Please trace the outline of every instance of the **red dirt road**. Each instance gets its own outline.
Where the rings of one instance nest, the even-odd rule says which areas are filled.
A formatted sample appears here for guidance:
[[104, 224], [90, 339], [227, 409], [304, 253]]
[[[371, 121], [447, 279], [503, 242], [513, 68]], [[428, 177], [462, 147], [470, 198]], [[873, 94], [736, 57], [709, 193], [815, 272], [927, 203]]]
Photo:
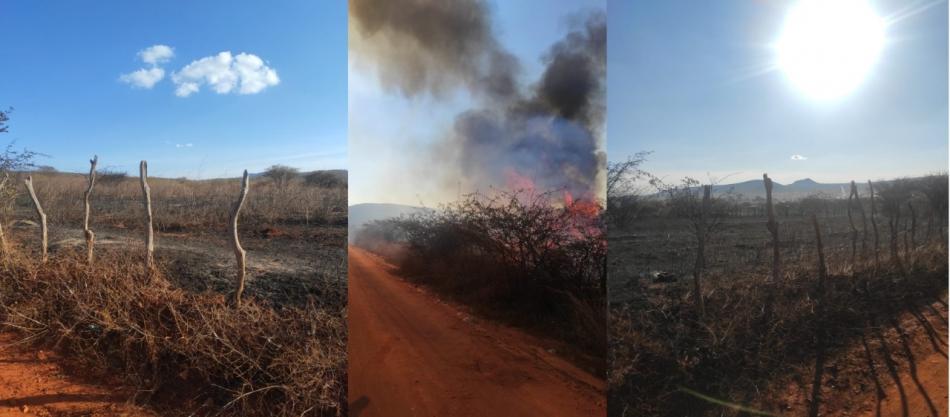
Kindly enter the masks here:
[[156, 415], [141, 408], [127, 404], [122, 397], [106, 387], [93, 385], [77, 381], [64, 375], [59, 367], [52, 359], [53, 354], [43, 351], [34, 351], [13, 345], [17, 339], [11, 334], [0, 334], [0, 417], [17, 416], [102, 416], [152, 417]]
[[600, 417], [606, 414], [605, 382], [539, 347], [536, 339], [510, 328], [477, 320], [391, 274], [391, 267], [378, 257], [359, 248], [349, 247], [349, 411], [351, 417], [510, 416], [591, 416]]
[[[900, 387], [895, 383], [886, 388], [884, 397], [880, 403], [880, 413], [878, 414], [876, 406], [874, 411], [867, 412], [863, 417], [946, 417], [948, 412], [948, 359], [937, 353], [932, 353], [927, 357], [918, 359], [916, 376], [906, 371], [901, 374], [900, 379], [901, 383]], [[931, 405], [938, 411], [935, 416], [931, 411]], [[903, 412], [906, 406], [907, 412]], [[926, 392], [926, 396], [922, 393]]]

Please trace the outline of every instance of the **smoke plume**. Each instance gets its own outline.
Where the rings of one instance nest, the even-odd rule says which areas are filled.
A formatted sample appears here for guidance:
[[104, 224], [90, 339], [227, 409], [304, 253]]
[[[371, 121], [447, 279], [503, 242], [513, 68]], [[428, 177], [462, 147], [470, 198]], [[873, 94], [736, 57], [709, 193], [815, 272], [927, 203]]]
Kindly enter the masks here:
[[602, 12], [575, 17], [569, 32], [540, 58], [546, 67], [536, 82], [523, 87], [517, 83], [520, 65], [515, 57], [503, 49], [493, 34], [488, 6], [480, 0], [398, 0], [394, 1], [350, 0], [351, 48], [377, 65], [381, 83], [387, 88], [397, 89], [407, 96], [426, 94], [438, 97], [455, 88], [464, 87], [472, 94], [478, 106], [457, 116], [452, 131], [432, 149], [430, 164], [437, 165], [447, 188], [462, 184], [469, 191], [491, 187], [513, 189], [564, 190], [579, 198], [603, 197], [603, 178], [606, 160], [600, 143], [605, 110], [606, 46], [606, 18]]

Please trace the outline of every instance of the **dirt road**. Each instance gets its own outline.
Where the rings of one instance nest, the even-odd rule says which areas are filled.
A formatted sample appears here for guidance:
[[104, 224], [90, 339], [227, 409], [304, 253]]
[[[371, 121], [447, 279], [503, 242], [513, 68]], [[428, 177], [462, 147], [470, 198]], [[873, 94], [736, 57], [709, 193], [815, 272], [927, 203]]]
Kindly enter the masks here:
[[48, 352], [23, 349], [15, 345], [16, 339], [13, 334], [0, 334], [0, 417], [15, 416], [117, 416], [140, 417], [155, 416], [155, 414], [135, 406], [126, 404], [126, 398], [120, 394], [116, 394], [112, 388], [94, 385], [78, 381], [63, 374], [61, 369], [52, 359], [53, 355]]
[[378, 257], [358, 248], [349, 247], [349, 397], [350, 415], [354, 417], [463, 416], [605, 416], [605, 382], [538, 346], [538, 340], [513, 329], [475, 319], [424, 291], [394, 276], [390, 271], [391, 267]]
[[927, 357], [918, 359], [916, 374], [906, 371], [899, 375], [899, 384], [895, 383], [886, 388], [884, 397], [879, 404], [875, 404], [875, 409], [864, 414], [865, 417], [946, 417], [948, 412], [948, 359], [936, 352]]

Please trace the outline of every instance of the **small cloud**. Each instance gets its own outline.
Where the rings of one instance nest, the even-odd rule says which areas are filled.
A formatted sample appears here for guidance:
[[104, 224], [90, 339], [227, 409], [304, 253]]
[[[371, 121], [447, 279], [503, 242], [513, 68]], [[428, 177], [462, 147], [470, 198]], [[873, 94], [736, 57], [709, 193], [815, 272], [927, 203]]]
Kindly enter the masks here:
[[157, 65], [166, 62], [174, 56], [174, 52], [172, 48], [168, 46], [159, 44], [148, 47], [138, 52], [138, 56], [144, 63], [149, 65], [149, 68], [141, 68], [133, 72], [120, 75], [119, 80], [132, 86], [138, 88], [150, 89], [165, 77], [165, 71]]
[[138, 55], [144, 63], [149, 64], [154, 66], [169, 61], [174, 55], [174, 49], [166, 45], [158, 44], [144, 49], [138, 52]]
[[790, 157], [790, 159], [796, 161], [800, 161], [807, 160], [808, 158], [804, 156], [799, 154], [795, 154]]
[[276, 70], [266, 65], [264, 61], [256, 55], [244, 53], [233, 56], [228, 50], [213, 56], [205, 57], [194, 61], [172, 74], [172, 80], [177, 86], [175, 94], [180, 97], [187, 97], [199, 91], [202, 85], [206, 85], [218, 94], [228, 94], [237, 89], [237, 94], [256, 94], [271, 86], [277, 85], [280, 81]]
[[189, 148], [193, 147], [193, 144], [191, 143], [188, 143], [184, 144], [175, 144], [175, 147], [178, 148]]
[[151, 89], [154, 85], [163, 79], [165, 74], [163, 69], [159, 68], [154, 68], [144, 69], [145, 68], [129, 73], [120, 75], [119, 79], [120, 81], [131, 85], [137, 88]]

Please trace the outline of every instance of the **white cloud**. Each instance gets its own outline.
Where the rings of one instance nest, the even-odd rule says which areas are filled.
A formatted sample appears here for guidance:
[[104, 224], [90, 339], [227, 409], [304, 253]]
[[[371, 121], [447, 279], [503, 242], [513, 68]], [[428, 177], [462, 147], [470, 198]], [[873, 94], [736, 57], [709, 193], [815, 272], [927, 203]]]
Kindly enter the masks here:
[[156, 44], [138, 52], [138, 55], [144, 63], [149, 64], [154, 66], [169, 61], [174, 55], [174, 49], [168, 46], [160, 44]]
[[122, 82], [130, 84], [134, 87], [141, 88], [150, 89], [157, 83], [163, 79], [165, 74], [163, 69], [155, 67], [157, 68], [142, 69], [129, 73], [120, 75], [119, 80]]
[[189, 148], [193, 147], [193, 144], [191, 143], [188, 143], [184, 144], [175, 144], [175, 147], [178, 148]]
[[213, 56], [205, 57], [194, 61], [172, 74], [172, 80], [177, 86], [175, 94], [180, 97], [187, 97], [199, 91], [202, 85], [206, 85], [218, 94], [228, 94], [237, 89], [238, 94], [256, 94], [271, 86], [277, 85], [280, 81], [276, 70], [267, 66], [263, 60], [256, 55], [244, 53], [233, 56], [228, 50]]
[[807, 160], [808, 158], [802, 155], [796, 154], [790, 157], [791, 160], [798, 161]]

